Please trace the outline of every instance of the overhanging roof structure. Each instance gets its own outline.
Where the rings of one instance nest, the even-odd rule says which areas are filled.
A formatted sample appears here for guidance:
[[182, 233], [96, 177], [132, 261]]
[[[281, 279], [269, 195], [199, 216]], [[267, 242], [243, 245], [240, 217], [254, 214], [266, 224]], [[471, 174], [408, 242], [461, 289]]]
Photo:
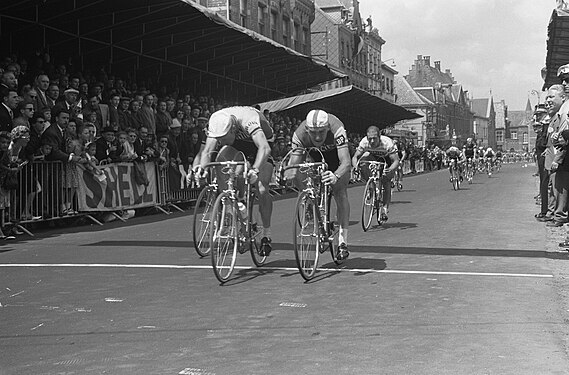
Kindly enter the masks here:
[[333, 72], [323, 63], [310, 58], [223, 18], [208, 9], [188, 0], [17, 0], [0, 4], [0, 42], [5, 52], [31, 53], [46, 48], [53, 58], [71, 57], [75, 64], [83, 68], [105, 67], [107, 72], [126, 78], [134, 72], [139, 77], [152, 77], [154, 82], [181, 81], [196, 94], [205, 93], [249, 104], [297, 94], [320, 83], [342, 77], [337, 72]]
[[546, 74], [544, 78], [545, 81], [542, 89], [545, 90], [551, 86], [551, 85], [560, 83], [560, 82], [556, 75], [559, 67], [568, 63], [569, 63], [569, 12], [559, 9], [554, 9], [549, 23], [548, 30], [546, 65]]
[[355, 132], [364, 133], [368, 126], [375, 125], [381, 128], [394, 124], [399, 121], [423, 117], [418, 114], [373, 95], [354, 86], [346, 86], [341, 88], [323, 91], [281, 99], [260, 104], [262, 110], [267, 109], [271, 112], [285, 111], [302, 120], [311, 109], [322, 109], [339, 117], [345, 125], [348, 132]]

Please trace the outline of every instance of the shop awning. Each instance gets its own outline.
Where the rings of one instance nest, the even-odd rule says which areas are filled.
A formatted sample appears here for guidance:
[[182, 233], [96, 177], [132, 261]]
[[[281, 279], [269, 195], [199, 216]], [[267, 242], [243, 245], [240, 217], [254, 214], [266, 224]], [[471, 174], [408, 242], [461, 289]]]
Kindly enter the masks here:
[[180, 82], [196, 94], [208, 94], [249, 104], [297, 94], [320, 83], [335, 79], [341, 76], [328, 68], [325, 64], [281, 45], [261, 35], [240, 26], [189, 0], [21, 0], [1, 3], [0, 8], [0, 41], [5, 54], [17, 52], [22, 55], [46, 49], [55, 61], [69, 57], [74, 65], [83, 69], [105, 67], [106, 72], [126, 79], [151, 78], [154, 83]]
[[363, 133], [368, 126], [375, 125], [383, 128], [402, 120], [408, 120], [423, 117], [418, 114], [373, 95], [354, 86], [347, 86], [341, 88], [323, 91], [262, 103], [261, 110], [267, 109], [271, 112], [287, 111], [290, 115], [303, 120], [311, 109], [322, 109], [339, 117], [344, 123], [349, 132]]
[[554, 10], [549, 23], [548, 30], [547, 48], [545, 81], [542, 89], [545, 90], [552, 85], [560, 83], [560, 82], [556, 75], [559, 67], [568, 63], [569, 63], [569, 12], [559, 9]]

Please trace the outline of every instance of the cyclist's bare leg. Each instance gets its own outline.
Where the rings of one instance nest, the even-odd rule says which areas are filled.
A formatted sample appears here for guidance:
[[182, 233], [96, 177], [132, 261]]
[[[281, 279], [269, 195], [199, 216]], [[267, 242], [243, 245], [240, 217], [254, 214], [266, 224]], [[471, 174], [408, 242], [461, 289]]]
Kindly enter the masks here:
[[390, 201], [391, 203], [392, 191], [390, 182], [393, 177], [394, 173], [395, 172], [391, 172], [382, 177], [381, 181], [384, 189], [383, 204], [387, 212], [389, 209]]
[[270, 162], [265, 162], [259, 170], [259, 177], [257, 185], [259, 198], [259, 211], [261, 218], [263, 228], [268, 229], [271, 227], [271, 219], [273, 206], [273, 202], [272, 197], [269, 192], [269, 186], [273, 173], [273, 166]]
[[345, 173], [333, 186], [332, 191], [337, 207], [337, 218], [341, 231], [343, 235], [344, 241], [347, 245], [347, 230], [349, 226], [350, 208], [348, 197], [347, 189], [349, 180], [349, 174]]

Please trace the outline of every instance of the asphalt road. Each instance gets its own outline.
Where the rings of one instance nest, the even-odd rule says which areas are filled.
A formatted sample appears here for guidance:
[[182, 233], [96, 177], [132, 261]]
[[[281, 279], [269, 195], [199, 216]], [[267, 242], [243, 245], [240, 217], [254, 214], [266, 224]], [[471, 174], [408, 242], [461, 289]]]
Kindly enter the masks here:
[[124, 223], [56, 229], [0, 246], [0, 375], [53, 374], [512, 374], [569, 374], [568, 339], [567, 252], [558, 252], [554, 243], [564, 235], [564, 229], [548, 229], [533, 219], [537, 207], [532, 200], [536, 190], [532, 168], [508, 164], [492, 178], [477, 175], [473, 184], [453, 192], [446, 170], [405, 178], [403, 192], [395, 193], [388, 223], [364, 233], [359, 223], [363, 186], [351, 187], [350, 258], [337, 270], [326, 254], [317, 278], [306, 284], [295, 269], [292, 247], [291, 220], [295, 199], [291, 198], [275, 201], [273, 227], [274, 250], [266, 267], [255, 269], [248, 254], [239, 256], [239, 268], [231, 281], [221, 287], [212, 273], [209, 258], [200, 259], [191, 247], [190, 214], [182, 213], [136, 217]]

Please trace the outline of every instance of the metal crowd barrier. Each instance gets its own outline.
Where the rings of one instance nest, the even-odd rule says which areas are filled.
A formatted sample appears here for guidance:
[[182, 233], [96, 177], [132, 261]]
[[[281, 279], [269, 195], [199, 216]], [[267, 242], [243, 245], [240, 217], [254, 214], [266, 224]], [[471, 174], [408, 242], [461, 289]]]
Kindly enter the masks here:
[[202, 188], [191, 187], [186, 184], [186, 173], [182, 170], [176, 167], [163, 165], [163, 166], [157, 165], [157, 174], [159, 177], [159, 188], [160, 204], [163, 206], [170, 206], [181, 212], [185, 211], [179, 207], [179, 203], [188, 203], [196, 200]]

